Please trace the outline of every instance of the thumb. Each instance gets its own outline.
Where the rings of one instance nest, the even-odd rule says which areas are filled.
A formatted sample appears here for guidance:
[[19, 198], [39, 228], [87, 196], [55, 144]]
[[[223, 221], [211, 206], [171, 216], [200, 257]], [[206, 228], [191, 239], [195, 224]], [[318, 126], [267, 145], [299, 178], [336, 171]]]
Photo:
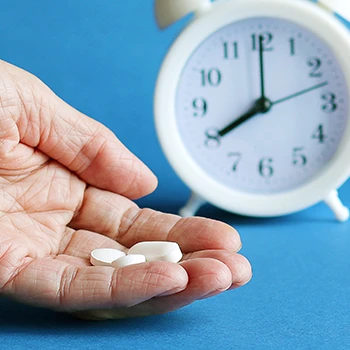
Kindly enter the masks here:
[[49, 157], [59, 162], [75, 173], [82, 179], [93, 186], [120, 194], [132, 199], [141, 197], [153, 191], [157, 184], [157, 180], [151, 171], [134, 155], [124, 146], [110, 130], [95, 120], [83, 114], [70, 106], [53, 93], [46, 85], [33, 75], [4, 61], [0, 61], [0, 157], [8, 157], [18, 144], [22, 144], [39, 150]]

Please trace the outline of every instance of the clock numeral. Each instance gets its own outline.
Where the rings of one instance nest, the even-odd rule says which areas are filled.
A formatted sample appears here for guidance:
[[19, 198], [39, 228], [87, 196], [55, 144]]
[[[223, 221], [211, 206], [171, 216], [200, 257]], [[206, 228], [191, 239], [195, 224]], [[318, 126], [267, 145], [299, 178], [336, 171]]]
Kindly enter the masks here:
[[271, 158], [263, 158], [259, 163], [259, 167], [258, 167], [260, 175], [265, 178], [269, 178], [273, 176], [274, 172], [274, 168], [272, 167], [273, 159]]
[[324, 128], [323, 124], [320, 124], [317, 128], [315, 132], [313, 133], [312, 138], [318, 140], [319, 143], [323, 144], [325, 140], [327, 137], [324, 132]]
[[203, 98], [195, 98], [192, 103], [192, 106], [194, 110], [193, 115], [195, 117], [204, 117], [207, 113], [208, 109], [208, 105], [205, 99]]
[[224, 55], [224, 59], [231, 59], [229, 58], [238, 59], [239, 57], [238, 46], [238, 42], [225, 42], [223, 43]]
[[323, 105], [322, 106], [322, 110], [328, 113], [331, 113], [337, 110], [338, 106], [336, 102], [336, 95], [333, 93], [326, 93], [328, 94], [324, 94], [321, 96], [323, 100], [325, 100], [327, 103]]
[[315, 57], [310, 59], [307, 61], [308, 66], [312, 67], [312, 69], [310, 73], [309, 74], [310, 77], [317, 78], [322, 77], [322, 72], [320, 72], [320, 69], [322, 65], [322, 62], [320, 58]]
[[201, 70], [201, 82], [202, 86], [207, 86], [207, 85], [215, 87], [220, 85], [222, 78], [222, 76], [220, 70], [216, 68], [213, 68], [207, 71], [205, 70]]
[[257, 34], [252, 34], [252, 50], [255, 51], [259, 50], [260, 38], [260, 36], [263, 36], [263, 50], [266, 51], [273, 51], [273, 48], [274, 47], [270, 46], [273, 40], [273, 36], [272, 33], [268, 32], [263, 32], [265, 33]]
[[242, 154], [237, 152], [230, 152], [232, 153], [228, 153], [228, 157], [233, 158], [234, 158], [234, 162], [232, 167], [232, 171], [235, 172], [237, 171], [238, 164], [240, 163], [242, 156]]
[[298, 147], [293, 149], [293, 153], [292, 157], [293, 157], [292, 163], [294, 166], [298, 166], [302, 167], [306, 165], [307, 163], [307, 157], [302, 153], [300, 152], [304, 151], [304, 147]]
[[205, 142], [205, 146], [208, 148], [212, 149], [220, 147], [221, 143], [221, 138], [218, 132], [218, 130], [214, 129], [208, 129], [205, 133], [206, 138]]
[[295, 56], [295, 38], [291, 38], [289, 39], [290, 47], [290, 54], [291, 56]]

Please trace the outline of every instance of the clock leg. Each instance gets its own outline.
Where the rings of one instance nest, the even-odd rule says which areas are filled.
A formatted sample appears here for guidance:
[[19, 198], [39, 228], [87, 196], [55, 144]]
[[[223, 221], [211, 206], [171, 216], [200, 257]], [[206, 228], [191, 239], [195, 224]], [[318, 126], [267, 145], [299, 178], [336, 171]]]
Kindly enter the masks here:
[[180, 209], [179, 214], [180, 215], [183, 217], [187, 217], [194, 216], [201, 206], [205, 204], [206, 202], [202, 197], [197, 194], [193, 192], [192, 193], [188, 201], [185, 206]]
[[334, 190], [329, 193], [329, 194], [324, 200], [325, 202], [333, 212], [335, 215], [338, 221], [343, 222], [347, 221], [349, 218], [349, 209], [343, 205], [343, 204], [339, 198], [338, 191]]

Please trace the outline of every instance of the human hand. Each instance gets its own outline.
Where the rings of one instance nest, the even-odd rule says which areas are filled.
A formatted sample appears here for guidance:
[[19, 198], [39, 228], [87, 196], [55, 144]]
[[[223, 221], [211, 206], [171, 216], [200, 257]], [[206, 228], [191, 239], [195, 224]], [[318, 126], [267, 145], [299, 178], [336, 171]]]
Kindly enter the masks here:
[[[156, 178], [147, 167], [124, 147], [111, 131], [96, 121], [75, 110], [60, 99], [36, 77], [18, 68], [4, 62], [0, 62], [0, 280], [0, 293], [27, 304], [73, 313], [81, 317], [97, 319], [143, 316], [169, 312], [198, 300], [247, 283], [251, 277], [251, 269], [248, 260], [236, 253], [241, 247], [240, 237], [232, 227], [220, 222], [202, 218], [186, 218], [139, 208], [131, 201], [153, 191], [157, 184]], [[178, 264], [166, 262], [149, 262], [117, 269], [91, 266], [89, 262], [90, 252], [94, 249], [104, 247], [124, 250], [138, 242], [147, 240], [162, 240], [177, 241], [184, 253], [184, 259]]]

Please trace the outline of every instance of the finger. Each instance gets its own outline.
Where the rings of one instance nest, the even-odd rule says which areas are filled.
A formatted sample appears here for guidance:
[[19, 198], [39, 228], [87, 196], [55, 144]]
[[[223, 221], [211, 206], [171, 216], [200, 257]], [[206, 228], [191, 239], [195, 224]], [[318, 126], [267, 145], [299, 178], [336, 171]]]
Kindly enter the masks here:
[[17, 181], [19, 176], [24, 177], [40, 167], [49, 160], [49, 157], [40, 151], [32, 148], [23, 144], [19, 144], [13, 148], [11, 152], [5, 157], [0, 156], [0, 176], [9, 180], [12, 180], [14, 177]]
[[65, 255], [61, 254], [63, 255], [58, 255], [55, 259], [73, 266], [78, 267], [84, 267], [91, 266], [91, 265], [88, 259], [80, 258], [68, 255]]
[[100, 234], [93, 232], [85, 230], [79, 230], [75, 231], [71, 230], [74, 232], [64, 238], [61, 242], [59, 249], [58, 254], [62, 254], [71, 256], [76, 257], [81, 259], [90, 260], [90, 255], [92, 250], [102, 248], [108, 248], [117, 249], [126, 252], [127, 250], [124, 246], [115, 241], [110, 238]]
[[186, 289], [178, 293], [164, 297], [159, 302], [160, 306], [165, 303], [170, 307], [175, 307], [170, 310], [173, 310], [191, 303], [208, 295], [212, 295], [215, 293], [220, 293], [229, 289], [232, 284], [232, 275], [227, 266], [223, 263], [215, 259], [207, 258], [200, 258], [196, 259], [192, 259], [179, 263], [187, 272], [190, 281]]
[[76, 229], [83, 229], [98, 232], [107, 236], [127, 247], [130, 247], [138, 242], [147, 240], [176, 241], [184, 252], [191, 252], [199, 250], [214, 249], [226, 249], [232, 251], [236, 251], [240, 249], [241, 245], [241, 241], [237, 231], [230, 226], [222, 222], [198, 217], [188, 218], [181, 218], [180, 216], [162, 213], [148, 209], [140, 209], [132, 202], [118, 195], [90, 187], [85, 191], [84, 200], [79, 212], [70, 224], [70, 226]]
[[135, 306], [131, 308], [120, 308], [102, 309], [78, 313], [77, 316], [87, 319], [110, 319], [134, 317], [140, 317], [170, 312], [190, 304], [210, 294], [222, 292], [228, 289], [232, 285], [231, 275], [228, 269], [224, 264], [217, 260], [204, 258], [205, 259], [195, 259], [184, 262], [180, 265], [186, 270], [189, 277], [189, 281], [187, 287], [183, 291], [166, 296], [154, 298]]
[[47, 307], [63, 311], [100, 308], [127, 307], [137, 304], [161, 294], [176, 293], [185, 288], [188, 282], [188, 277], [184, 268], [179, 265], [165, 262], [147, 263], [130, 266], [120, 269], [115, 269], [111, 267], [90, 267], [74, 266], [56, 259], [44, 258], [35, 260], [22, 270], [6, 286], [2, 292], [12, 295], [16, 299], [32, 305]]
[[[89, 266], [90, 264], [89, 260], [91, 251], [98, 248], [111, 248], [126, 251], [125, 247], [114, 241], [104, 236], [89, 231], [81, 230], [75, 232], [65, 249], [59, 255], [58, 259], [68, 262], [79, 262], [83, 261], [85, 266]], [[206, 250], [186, 254], [181, 261], [186, 261], [201, 258], [209, 258], [218, 260], [225, 264], [230, 270], [232, 277], [232, 284], [230, 289], [234, 289], [248, 283], [252, 276], [252, 270], [249, 261], [243, 256], [239, 254], [225, 250]]]
[[[231, 273], [232, 279], [232, 286], [228, 289], [234, 289], [238, 287], [242, 286], [246, 284], [251, 280], [252, 276], [252, 269], [250, 263], [247, 258], [239, 254], [231, 252], [224, 250], [208, 250], [206, 251], [200, 251], [192, 253], [187, 254], [183, 257], [183, 261], [187, 261], [189, 260], [196, 259], [209, 258], [218, 260], [225, 264], [229, 269]], [[206, 296], [208, 297], [212, 295]]]
[[2, 156], [9, 155], [19, 143], [38, 149], [70, 169], [91, 185], [118, 193], [133, 199], [143, 196], [153, 191], [158, 183], [153, 174], [139, 159], [126, 149], [113, 133], [97, 121], [90, 118], [73, 108], [63, 101], [38, 79], [29, 73], [2, 61], [0, 65], [0, 73], [2, 77], [0, 85], [1, 102], [0, 117], [0, 152]]

